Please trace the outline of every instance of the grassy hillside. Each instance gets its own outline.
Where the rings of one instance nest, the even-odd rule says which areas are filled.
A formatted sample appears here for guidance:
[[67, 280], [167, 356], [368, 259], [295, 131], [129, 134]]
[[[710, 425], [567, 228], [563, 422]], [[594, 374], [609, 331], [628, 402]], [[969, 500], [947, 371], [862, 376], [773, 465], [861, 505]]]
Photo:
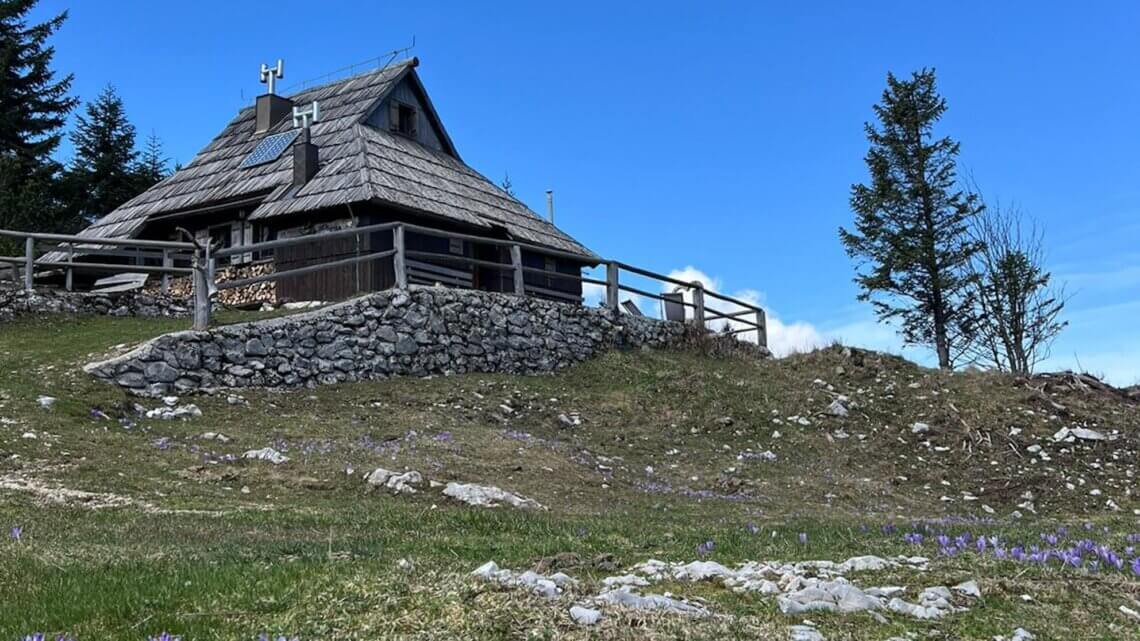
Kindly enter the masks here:
[[[694, 350], [615, 352], [555, 376], [521, 378], [491, 375], [363, 383], [288, 393], [262, 391], [180, 399], [197, 404], [202, 416], [165, 422], [138, 413], [161, 403], [136, 399], [87, 378], [78, 367], [109, 348], [184, 327], [184, 321], [91, 318], [39, 320], [0, 327], [0, 528], [23, 528], [0, 542], [0, 641], [40, 631], [86, 639], [143, 639], [166, 630], [189, 639], [255, 639], [260, 632], [312, 639], [441, 638], [782, 638], [805, 617], [783, 615], [772, 598], [734, 592], [712, 582], [657, 585], [651, 589], [703, 600], [716, 616], [697, 619], [612, 610], [598, 627], [580, 628], [567, 615], [568, 605], [475, 580], [468, 573], [490, 559], [509, 569], [559, 568], [579, 579], [581, 594], [596, 593], [599, 580], [652, 557], [668, 561], [834, 560], [867, 554], [928, 556], [932, 561], [921, 575], [895, 568], [873, 572], [860, 584], [922, 587], [978, 580], [984, 598], [964, 611], [930, 623], [895, 615], [811, 613], [825, 639], [990, 639], [1024, 626], [1042, 639], [1140, 639], [1140, 621], [1119, 609], [1140, 610], [1140, 571], [1130, 568], [1140, 542], [1136, 484], [1140, 445], [1140, 406], [1121, 395], [1068, 378], [1022, 380], [990, 374], [943, 375], [888, 356], [837, 347], [777, 361], [713, 358]], [[431, 490], [400, 496], [366, 486], [361, 477], [377, 467], [418, 470], [431, 480], [489, 483], [539, 501], [547, 511], [473, 508]], [[1011, 547], [1058, 547], [1085, 539], [1120, 556], [1120, 568], [1090, 552], [1075, 567], [1000, 558], [937, 538], [993, 536]], [[271, 446], [292, 459], [283, 465], [240, 459], [244, 451]], [[1053, 438], [1063, 428], [1105, 440]], [[58, 399], [44, 409], [40, 395]]]

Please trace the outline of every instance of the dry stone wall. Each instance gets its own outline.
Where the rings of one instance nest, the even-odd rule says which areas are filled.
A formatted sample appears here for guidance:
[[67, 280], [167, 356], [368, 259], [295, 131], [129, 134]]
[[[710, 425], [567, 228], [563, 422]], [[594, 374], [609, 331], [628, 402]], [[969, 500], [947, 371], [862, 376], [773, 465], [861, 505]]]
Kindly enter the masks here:
[[539, 373], [560, 369], [614, 346], [664, 346], [684, 340], [689, 333], [682, 324], [629, 316], [614, 319], [607, 310], [486, 292], [435, 287], [413, 287], [408, 290], [391, 290], [372, 294], [318, 310], [290, 316], [222, 327], [204, 332], [185, 331], [158, 337], [130, 353], [85, 367], [88, 373], [138, 394], [153, 395], [207, 391], [215, 388], [268, 387], [292, 388], [405, 375], [415, 376], [472, 372]]
[[29, 293], [21, 289], [0, 289], [0, 322], [10, 321], [18, 317], [48, 314], [98, 315], [151, 317], [170, 316], [190, 316], [191, 310], [187, 301], [171, 296], [152, 295], [139, 292], [127, 292], [103, 294], [72, 292], [53, 290], [41, 290]]

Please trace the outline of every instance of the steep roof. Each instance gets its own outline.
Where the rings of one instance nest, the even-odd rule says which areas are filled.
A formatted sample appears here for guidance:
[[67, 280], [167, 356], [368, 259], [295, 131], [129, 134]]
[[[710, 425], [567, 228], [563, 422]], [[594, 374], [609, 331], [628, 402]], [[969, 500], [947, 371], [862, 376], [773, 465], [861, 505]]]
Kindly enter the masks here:
[[[322, 119], [311, 127], [312, 142], [319, 147], [321, 167], [314, 177], [299, 189], [292, 186], [292, 154], [287, 151], [271, 162], [242, 169], [241, 162], [265, 136], [291, 129], [291, 119], [287, 118], [262, 135], [255, 135], [255, 108], [243, 108], [225, 129], [185, 167], [89, 226], [81, 235], [106, 238], [135, 237], [148, 222], [216, 206], [239, 203], [251, 207], [250, 219], [259, 220], [349, 203], [379, 202], [482, 228], [503, 227], [513, 238], [593, 258], [593, 253], [454, 156], [421, 145], [409, 139], [371, 126], [365, 123], [391, 90], [406, 77], [420, 87], [414, 68], [418, 62], [413, 58], [367, 73], [306, 90], [290, 97], [298, 106], [320, 101]], [[437, 120], [446, 148], [452, 148]]]

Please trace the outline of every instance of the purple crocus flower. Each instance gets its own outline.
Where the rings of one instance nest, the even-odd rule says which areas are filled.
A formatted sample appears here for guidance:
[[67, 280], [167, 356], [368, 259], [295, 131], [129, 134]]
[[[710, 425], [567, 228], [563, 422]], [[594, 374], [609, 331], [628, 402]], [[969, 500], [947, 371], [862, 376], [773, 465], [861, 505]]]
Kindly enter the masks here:
[[30, 635], [25, 635], [23, 641], [44, 641], [45, 637], [44, 633], [34, 633]]
[[976, 549], [978, 554], [983, 554], [987, 547], [987, 543], [985, 537], [978, 537], [975, 544]]
[[159, 636], [155, 637], [149, 637], [147, 641], [181, 641], [181, 636], [173, 636], [164, 630]]
[[924, 535], [920, 533], [916, 532], [912, 532], [904, 535], [904, 541], [909, 544], [914, 545], [921, 545], [924, 540]]
[[698, 555], [703, 557], [709, 554], [714, 550], [715, 546], [715, 542], [711, 540], [710, 540], [698, 545], [696, 549]]
[[1058, 543], [1058, 536], [1054, 534], [1048, 533], [1041, 533], [1041, 540], [1045, 542], [1051, 546], [1056, 546]]
[[15, 526], [10, 529], [10, 538], [18, 542], [21, 541], [23, 530], [23, 526]]
[[761, 529], [754, 523], [750, 522], [746, 524], [745, 529], [751, 534], [755, 535], [759, 533]]
[[939, 534], [936, 539], [939, 546], [943, 548], [947, 548], [950, 547], [951, 540], [950, 537], [945, 534]]
[[808, 540], [808, 536], [806, 532], [803, 532], [799, 533], [798, 538], [800, 544], [807, 544]]
[[1131, 568], [1132, 571], [1135, 575], [1140, 576], [1140, 557], [1132, 559]]

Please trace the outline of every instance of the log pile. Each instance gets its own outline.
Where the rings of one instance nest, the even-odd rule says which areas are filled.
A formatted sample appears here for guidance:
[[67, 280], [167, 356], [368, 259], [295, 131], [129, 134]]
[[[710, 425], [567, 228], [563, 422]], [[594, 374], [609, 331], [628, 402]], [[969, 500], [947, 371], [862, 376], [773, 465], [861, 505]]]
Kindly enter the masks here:
[[[232, 307], [243, 307], [265, 303], [276, 304], [276, 285], [274, 281], [267, 281], [239, 288], [219, 291], [214, 298], [215, 303]], [[271, 262], [246, 265], [236, 265], [219, 268], [215, 273], [216, 282], [221, 283], [231, 280], [267, 275], [275, 272], [275, 265]], [[170, 279], [170, 295], [175, 298], [192, 299], [192, 282], [189, 276]], [[148, 286], [147, 293], [158, 294], [161, 288], [161, 278], [154, 278]]]

